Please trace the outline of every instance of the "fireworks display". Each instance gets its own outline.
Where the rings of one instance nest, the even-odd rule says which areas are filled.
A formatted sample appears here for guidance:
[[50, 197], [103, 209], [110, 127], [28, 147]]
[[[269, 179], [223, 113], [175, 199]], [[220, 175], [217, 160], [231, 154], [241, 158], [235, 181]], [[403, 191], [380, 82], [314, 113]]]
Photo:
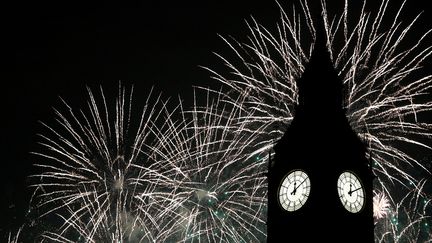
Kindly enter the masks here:
[[[208, 90], [208, 103], [201, 106], [196, 103], [192, 111], [180, 110], [181, 118], [179, 123], [172, 116], [176, 110], [169, 112], [165, 103], [158, 96], [153, 104], [150, 95], [136, 125], [133, 121], [132, 92], [121, 86], [115, 103], [109, 102], [101, 89], [99, 103], [92, 91], [88, 89], [89, 97], [88, 110], [73, 111], [64, 101], [68, 113], [56, 112], [59, 129], [44, 124], [51, 136], [40, 134], [43, 152], [35, 152], [45, 163], [35, 165], [43, 171], [35, 177], [33, 203], [41, 219], [57, 217], [62, 227], [44, 229], [41, 240], [60, 242], [166, 242], [244, 242], [265, 240], [266, 176], [261, 170], [266, 160], [259, 148], [256, 133], [244, 130], [237, 119], [244, 116], [242, 109], [221, 101], [222, 93], [218, 94], [219, 98], [212, 99]], [[114, 104], [114, 112], [110, 112], [109, 104]]]
[[376, 242], [432, 242], [432, 218], [431, 161], [413, 152], [431, 153], [432, 124], [422, 117], [432, 112], [432, 76], [424, 73], [423, 65], [432, 52], [428, 31], [413, 41], [406, 41], [419, 16], [407, 22], [401, 20], [404, 4], [392, 9], [390, 0], [382, 0], [379, 8], [369, 11], [365, 2], [360, 9], [351, 9], [348, 0], [340, 11], [330, 12], [322, 0], [319, 14], [312, 11], [305, 0], [288, 10], [280, 6], [280, 19], [275, 32], [261, 25], [254, 19], [248, 23], [250, 41], [245, 43], [222, 37], [237, 59], [227, 59], [224, 54], [217, 54], [227, 68], [227, 72], [206, 68], [222, 87], [219, 91], [208, 88], [195, 88], [192, 108], [185, 107], [180, 99], [178, 103], [166, 100], [150, 91], [142, 103], [136, 101], [133, 88], [119, 84], [117, 98], [107, 97], [102, 88], [96, 93], [88, 88], [88, 100], [86, 109], [77, 109], [62, 99], [63, 106], [54, 110], [56, 123], [50, 124], [42, 123], [43, 129], [39, 136], [39, 150], [35, 151], [37, 173], [29, 177], [34, 190], [28, 215], [31, 222], [19, 229], [15, 235], [8, 234], [8, 242], [18, 242], [26, 230], [34, 230], [38, 241], [53, 242], [264, 242], [266, 238], [267, 166], [274, 145], [282, 136], [294, 116], [298, 97], [296, 84], [311, 56], [316, 38], [316, 30], [322, 24], [325, 28], [327, 46], [334, 66], [344, 85], [344, 107], [352, 128], [367, 147], [375, 176], [373, 206]]
[[[381, 1], [380, 8], [372, 12], [366, 10], [366, 2], [362, 6], [360, 14], [355, 18], [351, 17], [349, 2], [345, 0], [345, 7], [339, 14], [331, 15], [327, 10], [326, 1], [321, 1], [321, 18], [317, 18], [310, 10], [306, 1], [302, 1], [299, 9], [293, 8], [292, 13], [281, 9], [281, 18], [275, 34], [255, 21], [249, 24], [250, 42], [245, 43], [224, 39], [239, 59], [237, 61], [229, 60], [220, 55], [221, 59], [229, 69], [231, 76], [211, 71], [216, 79], [229, 87], [235, 95], [245, 97], [244, 108], [254, 113], [255, 117], [248, 117], [243, 121], [254, 126], [261, 123], [263, 133], [271, 136], [262, 136], [262, 145], [270, 149], [274, 143], [274, 139], [280, 138], [293, 116], [298, 94], [295, 80], [300, 77], [311, 55], [316, 37], [316, 28], [325, 28], [327, 45], [335, 68], [343, 81], [345, 98], [344, 103], [347, 117], [352, 127], [367, 146], [370, 158], [373, 162], [373, 171], [377, 177], [374, 188], [382, 193], [377, 193], [375, 199], [377, 208], [375, 214], [377, 221], [384, 220], [388, 214], [382, 211], [391, 205], [408, 212], [409, 216], [398, 222], [397, 231], [390, 231], [378, 227], [376, 231], [376, 239], [382, 241], [397, 241], [402, 238], [398, 234], [413, 227], [414, 221], [429, 225], [431, 212], [430, 205], [425, 204], [422, 210], [416, 211], [405, 204], [406, 199], [398, 198], [402, 189], [408, 194], [426, 201], [430, 200], [430, 185], [427, 189], [421, 186], [423, 177], [412, 171], [422, 171], [421, 174], [431, 176], [430, 161], [425, 161], [423, 157], [415, 157], [406, 147], [415, 147], [422, 151], [430, 151], [431, 124], [418, 119], [421, 114], [432, 111], [432, 102], [429, 94], [432, 84], [432, 76], [420, 73], [423, 62], [431, 55], [431, 46], [427, 43], [429, 31], [421, 36], [407, 47], [404, 42], [419, 17], [404, 24], [399, 17], [403, 11], [403, 4], [394, 12], [388, 11], [389, 1]], [[430, 239], [430, 227], [418, 231], [414, 241]]]

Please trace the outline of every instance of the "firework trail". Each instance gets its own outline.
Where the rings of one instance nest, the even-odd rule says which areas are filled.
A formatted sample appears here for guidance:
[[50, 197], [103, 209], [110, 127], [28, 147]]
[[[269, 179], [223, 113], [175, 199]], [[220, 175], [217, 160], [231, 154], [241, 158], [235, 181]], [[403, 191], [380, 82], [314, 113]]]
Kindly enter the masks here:
[[239, 117], [247, 116], [243, 110], [228, 103], [222, 102], [223, 92], [212, 93], [217, 97], [212, 99], [208, 90], [207, 103], [201, 106], [196, 101], [191, 111], [182, 110], [183, 117], [179, 122], [169, 121], [170, 127], [169, 132], [163, 130], [156, 136], [159, 142], [154, 148], [151, 156], [156, 162], [171, 166], [173, 173], [170, 177], [175, 183], [164, 188], [172, 194], [167, 200], [171, 201], [169, 213], [173, 219], [168, 225], [165, 236], [161, 242], [256, 242], [265, 241], [266, 231], [265, 221], [266, 197], [266, 175], [259, 170], [266, 162], [265, 156], [261, 156], [262, 152], [258, 151], [256, 133], [245, 131], [245, 127], [239, 123]]
[[12, 234], [12, 232], [9, 232], [7, 240], [8, 243], [16, 243], [20, 242], [19, 240], [21, 232], [22, 232], [22, 227], [20, 227], [15, 234]]
[[[316, 36], [316, 28], [323, 24], [325, 28], [327, 47], [335, 67], [344, 84], [344, 108], [351, 125], [358, 135], [368, 146], [373, 165], [373, 170], [377, 177], [376, 187], [395, 205], [402, 199], [393, 196], [395, 191], [400, 192], [400, 184], [407, 191], [416, 191], [427, 200], [431, 198], [430, 189], [420, 187], [421, 178], [418, 172], [431, 176], [430, 161], [423, 161], [411, 153], [407, 146], [430, 154], [430, 138], [432, 134], [432, 124], [423, 121], [419, 118], [424, 113], [432, 111], [432, 103], [430, 93], [432, 86], [432, 75], [425, 75], [422, 66], [432, 52], [432, 46], [427, 42], [430, 32], [428, 31], [407, 46], [407, 39], [420, 14], [406, 24], [401, 21], [404, 3], [394, 12], [389, 11], [389, 0], [382, 0], [379, 8], [372, 12], [367, 11], [365, 1], [358, 15], [351, 13], [347, 0], [340, 14], [331, 15], [327, 9], [326, 2], [321, 0], [321, 20], [312, 14], [306, 1], [300, 1], [300, 9], [293, 7], [292, 12], [286, 12], [280, 7], [281, 17], [275, 34], [254, 20], [248, 24], [250, 34], [248, 43], [240, 43], [234, 39], [230, 40], [222, 37], [236, 56], [237, 60], [230, 60], [218, 55], [229, 70], [229, 75], [221, 74], [208, 68], [216, 80], [229, 88], [231, 97], [245, 96], [244, 103], [238, 105], [255, 115], [242, 119], [251, 126], [263, 127], [261, 131], [262, 146], [269, 150], [284, 133], [284, 129], [293, 118], [298, 97], [296, 81], [301, 75], [312, 53]], [[227, 98], [228, 102], [234, 103], [231, 99]], [[404, 203], [398, 207], [404, 208]]]
[[[45, 239], [49, 241], [71, 242], [82, 241], [88, 242], [153, 241], [158, 229], [157, 222], [162, 221], [164, 204], [161, 199], [165, 196], [155, 189], [164, 176], [159, 163], [148, 164], [144, 151], [154, 138], [151, 127], [168, 114], [165, 104], [158, 95], [154, 99], [151, 91], [141, 111], [132, 106], [133, 87], [129, 92], [120, 83], [118, 97], [114, 104], [106, 99], [101, 87], [100, 92], [100, 101], [94, 96], [92, 91], [88, 88], [89, 99], [88, 110], [75, 110], [64, 102], [66, 113], [55, 110], [57, 126], [44, 125], [48, 132], [40, 135], [42, 150], [34, 153], [44, 161], [36, 165], [42, 172], [33, 176], [35, 193], [32, 199], [39, 213], [39, 218], [48, 217], [47, 221], [52, 220], [53, 215], [58, 215], [56, 222], [61, 222], [62, 226], [53, 230], [49, 228], [44, 234]], [[136, 113], [141, 114], [137, 123], [133, 119]], [[136, 164], [140, 164], [139, 170]]]

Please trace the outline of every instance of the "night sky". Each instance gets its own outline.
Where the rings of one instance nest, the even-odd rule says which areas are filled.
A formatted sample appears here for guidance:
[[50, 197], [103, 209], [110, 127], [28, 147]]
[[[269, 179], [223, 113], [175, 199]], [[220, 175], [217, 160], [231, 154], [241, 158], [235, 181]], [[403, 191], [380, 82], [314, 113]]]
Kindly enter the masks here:
[[[186, 103], [190, 102], [192, 85], [211, 86], [217, 88], [216, 82], [211, 80], [208, 72], [198, 66], [207, 66], [220, 71], [225, 70], [212, 51], [231, 54], [230, 50], [217, 35], [232, 36], [245, 42], [248, 31], [244, 20], [253, 15], [259, 22], [273, 30], [279, 17], [278, 7], [274, 1], [225, 1], [200, 1], [181, 1], [175, 4], [158, 1], [139, 1], [128, 3], [78, 3], [73, 1], [69, 4], [37, 1], [21, 2], [16, 1], [11, 5], [4, 7], [5, 17], [2, 39], [6, 39], [6, 74], [10, 74], [2, 82], [3, 90], [1, 98], [2, 118], [0, 189], [0, 235], [7, 233], [9, 229], [20, 225], [28, 203], [29, 193], [27, 176], [33, 171], [31, 165], [35, 158], [29, 153], [37, 148], [37, 133], [42, 131], [42, 127], [38, 121], [52, 122], [54, 115], [52, 107], [61, 107], [60, 96], [75, 108], [84, 107], [87, 98], [86, 85], [96, 89], [101, 84], [110, 93], [115, 94], [120, 80], [125, 84], [135, 84], [135, 95], [146, 95], [150, 89], [154, 85], [157, 92], [162, 91], [166, 97], [182, 95]], [[420, 7], [417, 2], [407, 4], [407, 15], [425, 10], [422, 21], [432, 14], [431, 8], [426, 9], [426, 0]], [[424, 24], [416, 28], [420, 32], [424, 32], [428, 26]], [[290, 6], [291, 1], [281, 1], [283, 6]]]

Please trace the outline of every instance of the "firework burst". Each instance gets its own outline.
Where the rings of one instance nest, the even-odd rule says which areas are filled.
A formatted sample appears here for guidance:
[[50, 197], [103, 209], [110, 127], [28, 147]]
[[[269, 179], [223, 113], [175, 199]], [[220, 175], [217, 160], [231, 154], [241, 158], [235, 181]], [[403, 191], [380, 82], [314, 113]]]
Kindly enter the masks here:
[[197, 242], [257, 242], [265, 240], [266, 233], [265, 222], [266, 188], [266, 176], [260, 169], [265, 162], [265, 156], [260, 157], [261, 152], [257, 150], [255, 133], [245, 131], [245, 127], [239, 123], [239, 117], [245, 115], [243, 110], [221, 101], [222, 92], [216, 92], [217, 98], [212, 100], [207, 94], [207, 103], [201, 106], [195, 102], [192, 111], [182, 111], [183, 117], [180, 122], [169, 122], [171, 132], [163, 131], [157, 135], [159, 143], [153, 147], [152, 159], [170, 167], [173, 173], [170, 177], [172, 184], [164, 186], [171, 194], [168, 200], [172, 202], [169, 209], [172, 219], [172, 224], [168, 227], [164, 241]]
[[316, 29], [324, 26], [327, 45], [334, 66], [343, 81], [344, 89], [344, 107], [351, 126], [368, 147], [373, 165], [373, 170], [377, 177], [376, 187], [380, 188], [391, 201], [397, 203], [400, 198], [393, 198], [394, 193], [401, 190], [400, 185], [408, 191], [426, 191], [423, 195], [427, 200], [430, 196], [425, 188], [419, 188], [422, 177], [417, 173], [431, 175], [429, 161], [423, 161], [412, 153], [407, 147], [430, 153], [431, 124], [418, 118], [423, 114], [432, 112], [432, 103], [429, 92], [432, 88], [432, 75], [425, 75], [422, 66], [432, 52], [432, 46], [428, 43], [430, 30], [420, 36], [413, 42], [407, 40], [420, 14], [407, 23], [401, 22], [404, 3], [394, 12], [389, 10], [389, 0], [382, 0], [378, 9], [368, 12], [365, 1], [360, 9], [360, 13], [352, 13], [347, 0], [340, 13], [333, 15], [328, 12], [326, 1], [321, 1], [321, 19], [313, 14], [306, 1], [300, 1], [300, 8], [293, 8], [289, 14], [280, 7], [281, 17], [275, 34], [253, 19], [248, 25], [250, 31], [249, 42], [245, 43], [223, 38], [238, 59], [233, 61], [218, 55], [230, 71], [231, 76], [221, 74], [208, 68], [216, 80], [229, 87], [231, 97], [245, 96], [244, 103], [240, 104], [244, 109], [251, 111], [254, 115], [243, 120], [251, 126], [263, 127], [261, 135], [263, 147], [270, 149], [281, 136], [293, 117], [298, 97], [296, 81], [301, 75], [307, 62], [311, 56], [316, 38]]
[[[158, 164], [146, 164], [144, 143], [153, 140], [151, 126], [164, 116], [166, 102], [161, 101], [160, 96], [155, 97], [154, 102], [150, 102], [153, 97], [150, 91], [138, 122], [133, 122], [132, 118], [137, 110], [132, 105], [133, 88], [128, 91], [120, 85], [118, 97], [113, 105], [106, 100], [102, 87], [100, 90], [100, 103], [89, 88], [88, 110], [76, 111], [65, 103], [67, 114], [55, 110], [57, 126], [42, 125], [47, 128], [49, 135], [40, 134], [42, 147], [41, 152], [35, 152], [44, 162], [35, 165], [41, 169], [41, 173], [33, 176], [35, 189], [34, 204], [40, 213], [40, 217], [51, 217], [56, 214], [63, 227], [54, 230], [48, 229], [44, 237], [51, 241], [81, 241], [90, 242], [101, 241], [110, 242], [140, 240], [154, 241], [157, 225], [164, 203], [144, 203], [161, 197], [154, 189], [163, 174], [158, 171]], [[135, 164], [140, 164], [143, 170], [138, 170]], [[115, 107], [114, 112], [107, 107]]]
[[[126, 89], [120, 87], [119, 96], [115, 103], [115, 118], [110, 120], [108, 104], [102, 91], [100, 103], [89, 89], [89, 115], [81, 110], [78, 117], [68, 105], [68, 115], [56, 112], [60, 126], [66, 133], [44, 124], [55, 136], [40, 135], [43, 139], [42, 145], [47, 151], [34, 153], [45, 160], [36, 166], [43, 168], [41, 174], [33, 176], [37, 180], [34, 200], [36, 209], [41, 212], [40, 218], [56, 216], [63, 225], [58, 229], [44, 229], [43, 238], [48, 241], [71, 242], [125, 241], [130, 242], [235, 242], [264, 241], [266, 236], [265, 218], [266, 202], [266, 175], [260, 170], [267, 161], [267, 155], [261, 150], [257, 135], [258, 128], [253, 131], [246, 129], [240, 118], [246, 117], [245, 111], [238, 106], [241, 102], [228, 103], [223, 101], [224, 93], [207, 90], [207, 103], [201, 106], [195, 102], [192, 111], [185, 111], [181, 105], [176, 119], [174, 114], [177, 108], [169, 113], [164, 102], [157, 98], [154, 106], [147, 104], [142, 113], [137, 132], [129, 135], [132, 126], [131, 117], [132, 91], [126, 95]], [[160, 109], [155, 108], [159, 103]]]
[[[250, 33], [250, 43], [245, 44], [224, 39], [237, 56], [240, 62], [230, 62], [221, 56], [220, 57], [235, 76], [229, 78], [210, 69], [216, 80], [230, 87], [234, 94], [247, 97], [245, 106], [249, 109], [257, 111], [257, 116], [247, 119], [252, 123], [260, 122], [268, 126], [268, 130], [279, 137], [283, 134], [283, 130], [292, 118], [297, 100], [297, 89], [295, 80], [300, 77], [311, 55], [315, 38], [315, 26], [324, 23], [327, 37], [327, 45], [335, 67], [343, 80], [345, 92], [344, 106], [352, 126], [374, 154], [375, 172], [390, 180], [402, 181], [404, 185], [410, 182], [417, 182], [413, 176], [400, 168], [403, 164], [420, 168], [430, 173], [424, 165], [404, 151], [399, 142], [432, 149], [418, 137], [431, 137], [431, 124], [417, 121], [418, 114], [432, 111], [432, 101], [420, 102], [420, 98], [425, 98], [432, 86], [432, 75], [414, 77], [425, 59], [430, 56], [432, 46], [423, 46], [429, 32], [425, 33], [415, 44], [405, 51], [399, 46], [416, 21], [418, 17], [404, 27], [399, 20], [399, 15], [403, 5], [394, 16], [386, 12], [389, 2], [385, 0], [375, 15], [365, 11], [365, 4], [358, 19], [350, 20], [348, 12], [348, 1], [342, 14], [330, 17], [327, 11], [325, 1], [322, 1], [322, 20], [314, 21], [306, 3], [302, 2], [300, 14], [294, 8], [293, 15], [289, 15], [281, 9], [281, 22], [277, 27], [278, 31], [276, 36], [255, 21], [249, 25]], [[384, 28], [381, 23], [384, 18], [394, 18], [391, 28]], [[351, 30], [348, 24], [349, 20], [357, 24]], [[276, 127], [280, 127], [276, 131], [272, 131]], [[270, 141], [267, 146], [273, 146]]]
[[384, 193], [381, 192], [379, 193], [375, 191], [374, 193], [373, 204], [373, 212], [375, 220], [383, 218], [388, 214], [390, 204], [389, 200]]

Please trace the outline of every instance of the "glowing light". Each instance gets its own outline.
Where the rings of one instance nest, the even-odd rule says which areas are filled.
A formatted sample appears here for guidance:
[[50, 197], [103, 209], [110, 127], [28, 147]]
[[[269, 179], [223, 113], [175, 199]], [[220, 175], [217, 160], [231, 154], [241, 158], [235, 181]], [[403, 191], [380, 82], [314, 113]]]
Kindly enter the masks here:
[[380, 219], [385, 217], [388, 213], [389, 211], [390, 203], [388, 199], [385, 194], [381, 192], [381, 193], [374, 192], [373, 205], [374, 218], [376, 219]]

